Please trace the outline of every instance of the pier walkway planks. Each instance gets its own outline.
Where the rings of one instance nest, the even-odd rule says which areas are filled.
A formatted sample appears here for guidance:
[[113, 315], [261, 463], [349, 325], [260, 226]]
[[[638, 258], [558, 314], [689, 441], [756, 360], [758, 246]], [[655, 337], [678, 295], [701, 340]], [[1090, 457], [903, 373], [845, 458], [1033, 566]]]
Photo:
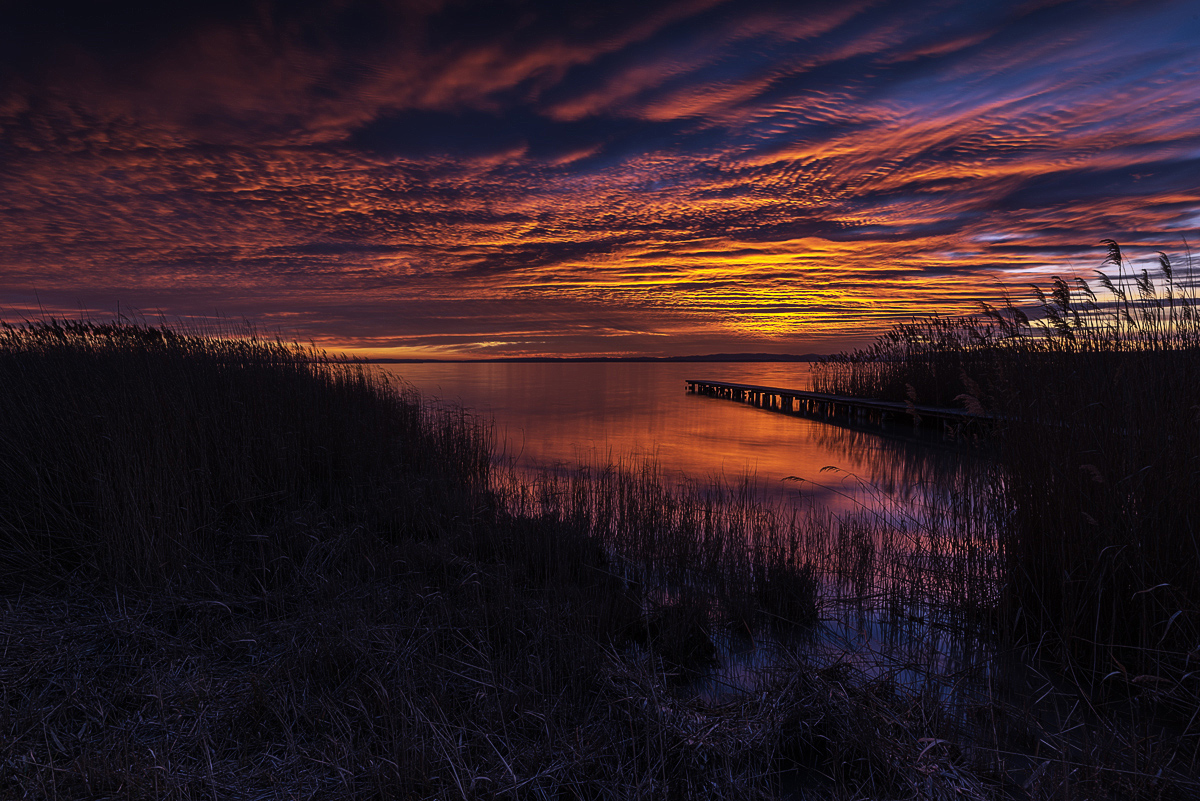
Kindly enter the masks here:
[[916, 405], [909, 403], [849, 397], [801, 390], [708, 380], [685, 379], [689, 393], [740, 401], [762, 408], [843, 422], [881, 425], [891, 421], [906, 419], [916, 425], [941, 423], [954, 428], [970, 422], [991, 422], [993, 418], [989, 415], [974, 414], [964, 409]]

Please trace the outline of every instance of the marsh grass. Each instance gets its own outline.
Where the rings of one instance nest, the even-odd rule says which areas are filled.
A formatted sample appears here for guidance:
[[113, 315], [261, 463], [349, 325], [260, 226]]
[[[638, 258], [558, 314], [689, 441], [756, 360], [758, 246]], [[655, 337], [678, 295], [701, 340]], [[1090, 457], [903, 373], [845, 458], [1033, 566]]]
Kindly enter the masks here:
[[[997, 521], [977, 514], [980, 495], [963, 488], [915, 512], [910, 499], [886, 494], [849, 516], [767, 501], [750, 485], [677, 487], [650, 465], [584, 467], [527, 477], [494, 463], [487, 424], [459, 410], [438, 409], [359, 364], [246, 332], [194, 335], [144, 325], [43, 322], [4, 327], [0, 342], [0, 579], [5, 593], [0, 625], [0, 794], [12, 797], [74, 798], [770, 798], [819, 798], [1186, 797], [1196, 763], [1184, 761], [1194, 720], [1162, 734], [1136, 706], [1151, 691], [1177, 698], [1175, 686], [1147, 685], [1120, 714], [1093, 709], [1081, 742], [1074, 707], [1053, 717], [1032, 700], [1050, 697], [1038, 673], [997, 670], [998, 651], [1012, 553], [997, 546]], [[735, 650], [763, 657], [736, 670]]]
[[[769, 797], [804, 743], [792, 724], [809, 713], [787, 705], [826, 690], [820, 678], [791, 677], [788, 694], [740, 695], [711, 704], [679, 692], [680, 682], [714, 660], [718, 605], [739, 606], [748, 627], [759, 627], [759, 609], [812, 619], [816, 589], [805, 573], [789, 574], [799, 556], [770, 514], [747, 498], [675, 498], [650, 469], [521, 483], [493, 468], [488, 426], [461, 411], [437, 409], [364, 367], [297, 346], [242, 333], [203, 337], [144, 325], [46, 321], [5, 326], [0, 337], [0, 555], [5, 608], [0, 617], [0, 794], [12, 797], [196, 798], [327, 797]], [[752, 559], [737, 543], [752, 532], [763, 542]], [[772, 673], [758, 683], [773, 689], [783, 674]]]
[[319, 352], [277, 341], [243, 337], [203, 338], [152, 327], [51, 321], [0, 329], [0, 429], [5, 456], [0, 477], [4, 578], [34, 582], [75, 575], [106, 578], [126, 585], [266, 586], [304, 563], [325, 532], [367, 527], [383, 535], [428, 536], [440, 523], [433, 517], [453, 508], [470, 510], [469, 495], [488, 480], [487, 428], [479, 421], [423, 407], [411, 392], [395, 391], [361, 365], [325, 359]]
[[1180, 272], [1160, 253], [1156, 272], [1132, 268], [1115, 242], [1107, 241], [1108, 255], [1092, 280], [1054, 278], [1048, 287], [1031, 286], [1034, 310], [1028, 313], [1008, 298], [1000, 308], [985, 305], [977, 317], [924, 319], [896, 327], [869, 349], [832, 357], [814, 371], [814, 387], [822, 391], [949, 405], [979, 406], [1001, 418], [991, 438], [1000, 469], [991, 498], [979, 505], [978, 517], [991, 519], [1003, 557], [998, 632], [1066, 676], [1095, 706], [1118, 705], [1126, 715], [1175, 731], [1175, 756], [1196, 771], [1195, 743], [1199, 736], [1200, 544], [1195, 522], [1200, 519], [1200, 405], [1200, 304], [1191, 270]]

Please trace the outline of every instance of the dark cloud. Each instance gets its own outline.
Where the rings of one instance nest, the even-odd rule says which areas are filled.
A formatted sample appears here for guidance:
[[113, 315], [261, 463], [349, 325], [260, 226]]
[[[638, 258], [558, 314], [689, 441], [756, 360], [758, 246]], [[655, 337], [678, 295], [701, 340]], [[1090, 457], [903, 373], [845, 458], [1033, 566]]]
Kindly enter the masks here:
[[1144, 162], [1101, 170], [1065, 170], [1032, 178], [997, 204], [1013, 208], [1073, 203], [1082, 200], [1094, 203], [1123, 198], [1136, 198], [1151, 201], [1183, 187], [1193, 186], [1200, 187], [1200, 154], [1195, 158]]

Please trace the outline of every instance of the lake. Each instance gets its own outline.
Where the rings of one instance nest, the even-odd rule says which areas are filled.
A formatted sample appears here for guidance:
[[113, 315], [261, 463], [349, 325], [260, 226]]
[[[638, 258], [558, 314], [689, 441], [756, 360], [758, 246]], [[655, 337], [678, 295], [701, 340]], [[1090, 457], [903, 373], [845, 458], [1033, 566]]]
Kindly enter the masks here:
[[730, 401], [685, 393], [685, 379], [708, 379], [801, 389], [810, 388], [809, 363], [657, 363], [619, 362], [473, 363], [379, 364], [385, 372], [411, 384], [426, 397], [464, 407], [493, 420], [499, 455], [527, 470], [578, 465], [635, 464], [648, 458], [655, 461], [664, 475], [678, 482], [739, 482], [748, 477], [766, 494], [808, 499], [836, 511], [871, 501], [877, 491], [899, 498], [947, 484], [969, 456], [929, 435], [918, 436], [902, 422], [887, 433], [852, 429]]
[[[645, 459], [655, 460], [661, 476], [679, 484], [753, 481], [761, 496], [778, 503], [807, 505], [836, 514], [867, 511], [866, 519], [916, 522], [945, 508], [949, 493], [978, 462], [979, 453], [915, 430], [901, 420], [888, 430], [855, 429], [686, 392], [686, 379], [705, 379], [800, 389], [811, 388], [808, 363], [716, 363], [555, 362], [551, 363], [432, 363], [381, 365], [385, 371], [441, 403], [465, 407], [494, 421], [498, 458], [512, 460], [520, 470], [569, 469], [578, 465], [636, 464]], [[949, 675], [987, 659], [977, 640], [946, 639], [936, 625], [900, 624], [884, 603], [866, 608], [892, 594], [892, 573], [904, 574], [902, 551], [909, 551], [914, 541], [902, 534], [886, 541], [872, 535], [873, 551], [883, 558], [865, 585], [826, 577], [828, 598], [875, 598], [865, 607], [860, 599], [834, 614], [826, 607], [821, 640], [830, 650], [852, 654], [859, 668], [873, 675], [891, 664], [921, 664]], [[699, 687], [716, 697], [733, 687], [741, 687], [765, 664], [774, 664], [778, 643], [766, 636], [747, 650], [727, 653]], [[899, 672], [893, 678], [914, 687], [930, 677], [923, 672]], [[922, 607], [930, 622], [938, 613]], [[828, 554], [813, 557], [831, 563]], [[900, 558], [895, 566], [883, 562]]]

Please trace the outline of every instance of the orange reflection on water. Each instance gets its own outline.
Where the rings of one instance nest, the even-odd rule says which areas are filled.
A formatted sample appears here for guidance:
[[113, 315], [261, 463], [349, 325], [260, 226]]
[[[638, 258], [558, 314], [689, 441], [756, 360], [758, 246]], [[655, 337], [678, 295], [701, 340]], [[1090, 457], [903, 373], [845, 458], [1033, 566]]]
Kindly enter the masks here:
[[386, 366], [387, 372], [409, 381], [426, 395], [461, 404], [495, 420], [497, 442], [522, 467], [624, 464], [632, 467], [649, 458], [655, 462], [666, 477], [682, 482], [719, 480], [735, 484], [748, 477], [770, 494], [807, 497], [831, 509], [845, 509], [867, 502], [875, 492], [901, 497], [917, 488], [951, 476], [963, 466], [963, 453], [912, 439], [844, 429], [815, 421], [685, 392], [685, 378], [704, 378], [796, 388], [808, 386], [808, 364], [667, 363], [446, 363]]

